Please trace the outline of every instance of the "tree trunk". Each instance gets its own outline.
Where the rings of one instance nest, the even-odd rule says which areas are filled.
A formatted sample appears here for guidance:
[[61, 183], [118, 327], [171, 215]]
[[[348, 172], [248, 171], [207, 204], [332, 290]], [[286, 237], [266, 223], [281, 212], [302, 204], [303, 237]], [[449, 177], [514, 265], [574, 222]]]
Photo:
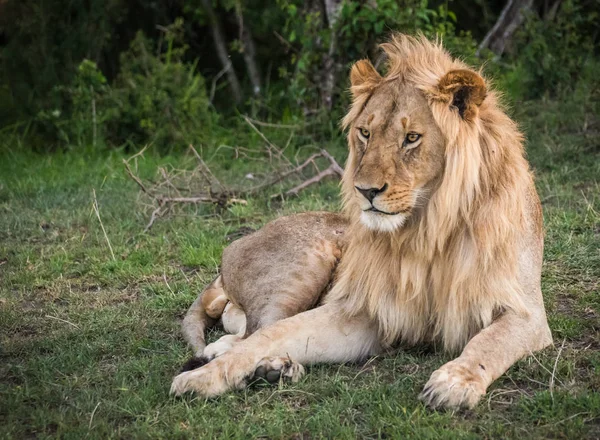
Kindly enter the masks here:
[[336, 56], [338, 42], [337, 27], [337, 23], [343, 0], [324, 0], [327, 22], [330, 32], [330, 41], [328, 51], [324, 58], [323, 71], [323, 86], [321, 92], [321, 98], [322, 104], [327, 110], [331, 110], [333, 106], [333, 96], [337, 70], [337, 63]]
[[202, 0], [202, 5], [208, 17], [213, 37], [214, 42], [218, 57], [223, 65], [223, 69], [226, 73], [233, 97], [234, 101], [239, 104], [242, 100], [242, 94], [240, 84], [233, 68], [227, 49], [226, 41], [219, 21], [212, 7], [211, 0]]
[[261, 93], [262, 88], [260, 72], [256, 60], [256, 51], [250, 28], [248, 24], [244, 22], [243, 12], [241, 2], [238, 0], [235, 5], [236, 15], [239, 28], [239, 37], [242, 47], [242, 52], [255, 97], [258, 97]]
[[547, 8], [545, 8], [543, 19], [548, 22], [550, 22], [554, 20], [556, 16], [562, 2], [562, 0], [556, 0], [551, 7]]
[[488, 48], [498, 56], [502, 55], [508, 43], [516, 30], [524, 19], [524, 14], [532, 8], [533, 0], [509, 0], [503, 9], [495, 24], [487, 34], [478, 48], [477, 55], [483, 50]]

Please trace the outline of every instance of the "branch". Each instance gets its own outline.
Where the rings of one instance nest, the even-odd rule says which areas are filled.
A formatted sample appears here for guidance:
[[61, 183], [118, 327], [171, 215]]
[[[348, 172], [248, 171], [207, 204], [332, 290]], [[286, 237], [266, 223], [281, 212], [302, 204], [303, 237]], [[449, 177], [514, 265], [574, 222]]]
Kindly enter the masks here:
[[311, 178], [305, 181], [293, 188], [284, 193], [289, 196], [296, 196], [301, 191], [311, 185], [319, 182], [328, 176], [334, 175], [338, 175], [338, 173], [335, 169], [333, 165], [332, 165]]
[[321, 154], [314, 154], [300, 165], [278, 176], [274, 179], [263, 183], [252, 188], [244, 194], [255, 194], [259, 192], [263, 189], [274, 185], [280, 182], [293, 174], [301, 172], [305, 168], [312, 163], [313, 163], [316, 158], [321, 157]]
[[328, 159], [330, 163], [333, 170], [334, 170], [336, 174], [338, 174], [340, 178], [343, 177], [344, 170], [330, 153], [323, 149], [321, 149], [321, 153], [324, 157]]
[[[205, 162], [199, 152], [191, 145], [189, 147], [198, 163], [192, 170], [180, 170], [172, 168], [158, 167], [158, 181], [143, 181], [135, 173], [130, 165], [130, 161], [140, 156], [140, 152], [123, 161], [127, 174], [139, 187], [143, 196], [149, 198], [149, 203], [143, 202], [151, 211], [149, 220], [143, 232], [148, 232], [159, 219], [174, 211], [175, 206], [210, 204], [222, 209], [233, 204], [247, 204], [246, 199], [293, 176], [304, 172], [313, 165], [316, 174], [287, 191], [285, 195], [294, 195], [329, 176], [342, 176], [343, 170], [332, 155], [323, 149], [299, 163], [293, 164], [283, 151], [289, 146], [290, 140], [283, 150], [272, 143], [257, 128], [252, 119], [244, 117], [245, 121], [267, 142], [268, 148], [255, 150], [242, 147], [235, 147], [236, 157], [261, 160], [271, 169], [271, 174], [267, 173], [263, 182], [251, 187], [239, 188], [229, 187], [219, 181]], [[326, 160], [330, 164], [325, 170], [320, 171], [317, 159]]]
[[225, 189], [221, 183], [215, 176], [194, 147], [190, 143], [189, 147], [197, 159], [200, 164], [200, 171], [203, 176], [210, 187], [212, 187], [214, 181], [221, 189]]
[[290, 165], [292, 165], [290, 161], [284, 156], [282, 151], [271, 142], [254, 124], [247, 116], [243, 115], [243, 118], [250, 127], [266, 142], [269, 147], [269, 155], [271, 155], [271, 150], [275, 151], [278, 159], [285, 161]]

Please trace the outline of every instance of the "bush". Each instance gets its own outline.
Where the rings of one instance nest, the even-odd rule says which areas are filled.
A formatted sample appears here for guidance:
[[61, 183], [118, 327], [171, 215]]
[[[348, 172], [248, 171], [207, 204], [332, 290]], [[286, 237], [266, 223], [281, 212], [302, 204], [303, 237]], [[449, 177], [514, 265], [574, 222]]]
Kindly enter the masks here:
[[121, 71], [115, 83], [115, 99], [119, 118], [109, 123], [114, 143], [129, 141], [135, 143], [145, 143], [152, 142], [162, 151], [186, 146], [190, 143], [208, 140], [215, 116], [210, 109], [210, 103], [206, 93], [204, 78], [197, 72], [195, 63], [187, 64], [182, 61], [187, 46], [177, 45], [182, 35], [178, 33], [182, 22], [178, 22], [168, 30], [165, 40], [167, 50], [152, 55], [152, 43], [140, 32], [132, 43], [130, 50], [121, 56]]
[[[280, 4], [287, 15], [284, 31], [288, 41], [294, 45], [294, 51], [291, 56], [289, 65], [280, 67], [280, 75], [290, 81], [290, 88], [286, 91], [306, 113], [313, 113], [322, 107], [322, 94], [325, 81], [324, 74], [324, 66], [330, 57], [332, 38], [336, 37], [334, 55], [336, 81], [333, 95], [338, 98], [347, 99], [345, 92], [348, 86], [347, 75], [350, 64], [359, 59], [367, 57], [377, 61], [379, 56], [378, 45], [387, 38], [392, 30], [401, 30], [405, 33], [414, 33], [421, 32], [430, 37], [443, 37], [447, 48], [456, 55], [467, 57], [473, 56], [476, 48], [475, 42], [469, 33], [456, 33], [455, 26], [456, 16], [443, 5], [435, 9], [428, 7], [428, 0], [379, 0], [375, 3], [356, 0], [344, 1], [334, 28], [327, 26], [323, 11], [308, 9], [296, 0], [280, 0]], [[342, 101], [341, 107], [345, 108], [348, 102]]]
[[[190, 143], [206, 140], [216, 117], [211, 111], [203, 77], [196, 72], [195, 64], [187, 64], [182, 60], [187, 48], [180, 43], [182, 22], [178, 21], [166, 30], [164, 41], [160, 42], [156, 51], [150, 40], [140, 32], [132, 42], [129, 50], [121, 55], [121, 72], [111, 87], [94, 62], [85, 60], [80, 64], [72, 84], [66, 87], [59, 86], [54, 89], [54, 106], [38, 114], [37, 121], [45, 133], [52, 133], [56, 140], [71, 147], [78, 146], [120, 146], [124, 144], [137, 148], [145, 144], [153, 144], [155, 149], [162, 152], [185, 147]], [[162, 51], [161, 42], [166, 46]]]
[[600, 12], [590, 7], [585, 7], [585, 2], [573, 0], [565, 0], [554, 18], [542, 18], [535, 14], [529, 16], [521, 30], [517, 34], [513, 54], [508, 60], [510, 64], [506, 77], [507, 87], [516, 98], [529, 99], [538, 97], [546, 93], [553, 97], [559, 96], [561, 92], [573, 90], [586, 68], [586, 64], [593, 61], [596, 44], [594, 40], [598, 35], [597, 30], [600, 26]]

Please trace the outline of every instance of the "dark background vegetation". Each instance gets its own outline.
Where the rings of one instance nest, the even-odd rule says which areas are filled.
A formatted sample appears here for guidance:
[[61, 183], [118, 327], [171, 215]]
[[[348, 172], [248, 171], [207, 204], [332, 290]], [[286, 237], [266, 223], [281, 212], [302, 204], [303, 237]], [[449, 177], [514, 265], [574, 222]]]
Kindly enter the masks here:
[[553, 97], [572, 93], [581, 82], [591, 82], [597, 74], [600, 9], [598, 0], [429, 1], [421, 0], [283, 0], [269, 1], [247, 0], [171, 0], [159, 1], [137, 0], [1, 0], [0, 11], [0, 134], [26, 140], [27, 148], [44, 151], [90, 147], [138, 149], [150, 142], [159, 153], [180, 150], [190, 143], [212, 144], [225, 135], [221, 129], [235, 127], [238, 112], [250, 114], [261, 119], [285, 123], [312, 122], [312, 135], [331, 136], [347, 104], [347, 68], [357, 59], [368, 57], [381, 64], [376, 46], [394, 29], [407, 33], [421, 32], [430, 37], [441, 36], [452, 53], [485, 68], [509, 94], [509, 103], [547, 96]]
[[[600, 0], [305, 0], [0, 0], [0, 438], [435, 438], [600, 438]], [[307, 210], [338, 210], [340, 202], [336, 172], [297, 194], [290, 190], [330, 166], [322, 149], [343, 165], [347, 148], [338, 124], [348, 105], [348, 70], [353, 61], [366, 57], [385, 69], [377, 45], [393, 31], [440, 36], [449, 50], [486, 74], [503, 94], [508, 111], [526, 135], [526, 149], [543, 207], [546, 234], [542, 289], [555, 346], [520, 361], [492, 385], [476, 409], [455, 414], [427, 410], [416, 398], [432, 372], [452, 357], [420, 347], [405, 349], [355, 365], [314, 365], [300, 383], [273, 387], [260, 384], [208, 401], [190, 396], [178, 399], [167, 396], [171, 379], [191, 353], [180, 336], [179, 321], [200, 290], [216, 275], [224, 246], [279, 216]], [[209, 201], [200, 203], [165, 202], [183, 196]], [[148, 192], [144, 193], [124, 168], [123, 159]], [[207, 337], [212, 342], [222, 334], [214, 329]]]

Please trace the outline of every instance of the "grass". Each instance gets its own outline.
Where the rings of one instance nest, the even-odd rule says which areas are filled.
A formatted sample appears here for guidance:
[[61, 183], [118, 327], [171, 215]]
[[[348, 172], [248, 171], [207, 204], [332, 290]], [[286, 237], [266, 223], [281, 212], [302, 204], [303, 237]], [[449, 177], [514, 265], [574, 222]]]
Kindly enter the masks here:
[[[179, 399], [168, 397], [170, 380], [190, 354], [180, 335], [179, 321], [204, 284], [216, 274], [223, 247], [237, 232], [258, 227], [278, 215], [305, 210], [338, 209], [337, 185], [332, 181], [302, 194], [299, 198], [276, 203], [264, 196], [216, 214], [210, 207], [180, 217], [158, 221], [149, 234], [140, 234], [148, 219], [139, 203], [137, 187], [125, 176], [120, 154], [93, 154], [75, 153], [38, 156], [20, 151], [3, 153], [0, 170], [0, 438], [247, 438], [252, 437], [275, 438], [599, 438], [600, 432], [600, 144], [597, 123], [581, 127], [581, 107], [547, 101], [523, 105], [516, 114], [529, 136], [528, 152], [537, 174], [537, 184], [544, 206], [546, 241], [543, 289], [556, 346], [517, 363], [490, 388], [484, 400], [472, 411], [457, 413], [428, 411], [416, 398], [432, 371], [450, 358], [421, 349], [404, 350], [357, 365], [314, 366], [299, 384], [276, 387], [258, 385], [208, 401], [190, 396]], [[146, 158], [138, 163], [141, 175], [151, 176], [159, 163], [184, 164], [182, 157]], [[92, 207], [94, 189], [105, 234]], [[114, 251], [114, 260], [108, 247], [107, 236]]]

